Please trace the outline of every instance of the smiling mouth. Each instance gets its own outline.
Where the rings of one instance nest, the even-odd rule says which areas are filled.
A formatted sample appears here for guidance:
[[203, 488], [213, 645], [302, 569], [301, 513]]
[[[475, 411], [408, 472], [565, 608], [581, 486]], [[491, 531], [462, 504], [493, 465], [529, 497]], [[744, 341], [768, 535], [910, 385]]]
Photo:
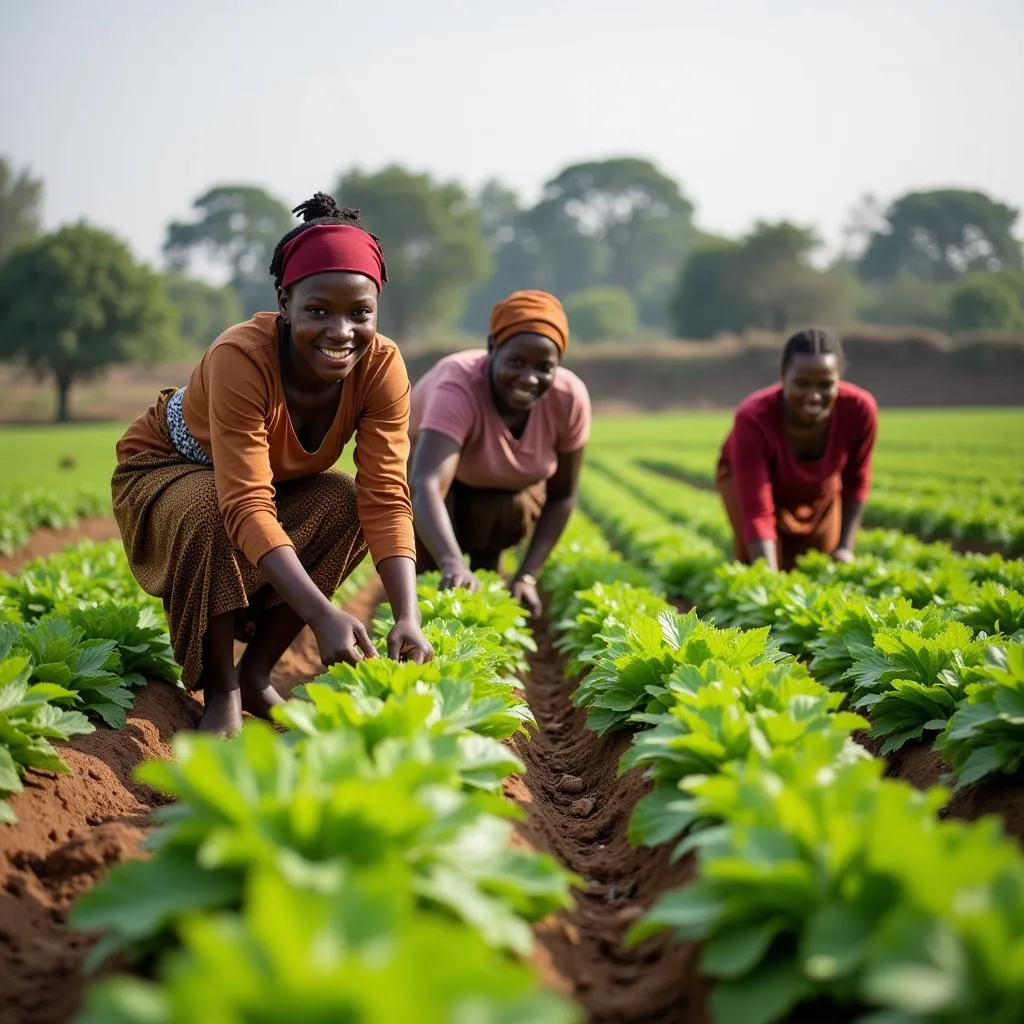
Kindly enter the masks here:
[[510, 390], [510, 395], [518, 401], [531, 402], [537, 398], [537, 391], [515, 387]]
[[329, 348], [317, 346], [317, 351], [321, 353], [327, 360], [334, 362], [343, 362], [354, 354], [356, 350], [351, 346], [336, 348]]

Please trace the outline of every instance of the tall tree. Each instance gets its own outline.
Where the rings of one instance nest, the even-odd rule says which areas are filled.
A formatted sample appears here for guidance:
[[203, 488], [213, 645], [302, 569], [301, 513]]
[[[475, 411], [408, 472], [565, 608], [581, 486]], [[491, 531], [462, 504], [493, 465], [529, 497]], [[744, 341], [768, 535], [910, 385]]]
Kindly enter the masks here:
[[478, 211], [460, 184], [436, 181], [429, 176], [394, 165], [372, 174], [353, 169], [342, 175], [336, 193], [343, 203], [360, 210], [369, 229], [381, 239], [391, 281], [381, 302], [380, 329], [401, 340], [456, 321], [464, 309], [471, 287], [486, 277], [492, 263]]
[[569, 321], [572, 337], [582, 342], [610, 341], [615, 342], [635, 342], [638, 334], [638, 325], [635, 305], [630, 294], [623, 289], [612, 286], [604, 286], [585, 290], [568, 295], [564, 304]]
[[165, 293], [160, 275], [135, 261], [127, 246], [110, 233], [79, 223], [19, 247], [0, 268], [0, 360], [23, 362], [41, 377], [51, 376], [56, 390], [56, 420], [69, 420], [69, 393], [74, 382], [96, 375], [111, 364], [133, 362], [154, 363], [176, 351], [176, 314]]
[[209, 346], [223, 330], [241, 320], [243, 315], [238, 295], [230, 285], [214, 286], [205, 281], [175, 273], [165, 275], [164, 282], [168, 297], [177, 310], [179, 318], [179, 334], [187, 347], [204, 349]]
[[868, 323], [896, 326], [946, 328], [949, 317], [949, 302], [952, 285], [941, 284], [918, 277], [906, 271], [901, 271], [891, 281], [871, 290], [858, 312], [858, 319]]
[[776, 331], [784, 331], [796, 324], [822, 320], [834, 323], [852, 318], [851, 281], [842, 271], [824, 272], [817, 270], [810, 262], [811, 254], [822, 245], [814, 230], [783, 221], [775, 223], [759, 222], [745, 240], [740, 261], [742, 287], [759, 313], [757, 325]]
[[[560, 290], [569, 291], [599, 284], [619, 286], [635, 297], [643, 322], [658, 326], [665, 324], [665, 307], [681, 265], [697, 243], [697, 232], [692, 223], [693, 207], [676, 182], [647, 160], [626, 157], [576, 164], [565, 169], [547, 183], [541, 200], [527, 218], [542, 252], [550, 247], [556, 254], [563, 272], [578, 273], [580, 265], [593, 277], [587, 281], [557, 281]], [[572, 241], [584, 256], [582, 262], [573, 250]]]
[[998, 275], [983, 273], [974, 273], [966, 276], [953, 288], [950, 300], [950, 327], [954, 330], [988, 329], [1017, 330], [1024, 328], [1024, 311], [1012, 285]]
[[740, 331], [755, 321], [758, 314], [749, 297], [744, 293], [740, 267], [743, 249], [742, 243], [721, 237], [705, 237], [680, 272], [676, 289], [668, 304], [668, 313], [671, 325], [676, 335], [683, 338], [709, 339], [721, 331]]
[[215, 187], [195, 200], [196, 218], [189, 222], [174, 222], [169, 225], [164, 250], [169, 269], [181, 273], [188, 271], [199, 255], [225, 270], [246, 315], [276, 308], [276, 297], [268, 269], [273, 251], [281, 237], [297, 223], [287, 207], [277, 199], [258, 187], [234, 184]]
[[909, 193], [893, 202], [886, 211], [884, 227], [873, 234], [858, 267], [861, 276], [869, 282], [886, 282], [903, 270], [930, 281], [952, 282], [971, 272], [981, 270], [1022, 269], [1022, 246], [1012, 233], [1019, 211], [978, 191], [950, 189]]
[[37, 236], [40, 229], [40, 209], [43, 192], [43, 180], [33, 178], [27, 167], [16, 175], [12, 163], [5, 157], [0, 156], [0, 264], [4, 261], [17, 244]]
[[492, 306], [513, 290], [537, 286], [533, 260], [526, 248], [529, 234], [524, 221], [524, 212], [516, 193], [495, 178], [484, 184], [475, 197], [475, 201], [485, 242], [491, 258], [492, 271], [471, 290], [460, 324], [466, 330], [482, 336], [486, 333]]
[[842, 229], [841, 260], [854, 263], [861, 258], [869, 245], [873, 236], [883, 230], [886, 223], [884, 202], [873, 193], [868, 192], [861, 195], [855, 204], [849, 209], [846, 222]]
[[820, 243], [812, 230], [783, 221], [776, 223], [759, 222], [740, 243], [717, 239], [704, 243], [685, 265], [669, 307], [676, 333], [685, 337], [712, 337], [716, 332], [754, 327], [782, 331], [800, 323], [816, 322], [837, 323], [852, 319], [857, 285], [849, 273], [840, 269], [820, 271], [811, 264], [810, 256]]

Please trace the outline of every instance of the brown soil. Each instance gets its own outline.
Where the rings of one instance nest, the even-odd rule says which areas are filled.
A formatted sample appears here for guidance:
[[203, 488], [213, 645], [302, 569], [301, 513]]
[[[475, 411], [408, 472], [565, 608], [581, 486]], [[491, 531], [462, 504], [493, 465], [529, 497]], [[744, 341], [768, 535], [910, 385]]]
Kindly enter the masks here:
[[[942, 813], [946, 817], [974, 820], [986, 815], [995, 815], [1001, 819], [1005, 833], [1024, 848], [1024, 771], [1011, 776], [1003, 776], [985, 780], [954, 793]], [[952, 769], [931, 746], [925, 743], [914, 743], [887, 757], [887, 775], [901, 779], [920, 789], [941, 783], [942, 777]]]
[[[140, 844], [151, 827], [150, 812], [167, 799], [131, 779], [134, 768], [146, 758], [171, 756], [170, 741], [179, 730], [194, 728], [201, 713], [201, 701], [172, 686], [152, 682], [138, 692], [135, 705], [123, 730], [100, 729], [60, 747], [70, 773], [53, 777], [33, 774], [26, 779], [26, 791], [10, 800], [19, 821], [15, 826], [0, 826], [0, 1024], [66, 1024], [78, 1009], [86, 983], [79, 969], [94, 939], [70, 930], [65, 918], [77, 895], [99, 882], [111, 865], [140, 854]], [[312, 635], [306, 629], [276, 668], [272, 681], [282, 694], [323, 671]], [[368, 623], [383, 590], [376, 576], [345, 608]]]
[[139, 692], [133, 712], [123, 730], [100, 729], [61, 748], [71, 773], [53, 777], [30, 775], [24, 793], [10, 800], [19, 824], [0, 828], [0, 991], [3, 995], [0, 1017], [1, 1024], [55, 1024], [69, 1020], [79, 1004], [83, 985], [78, 969], [93, 940], [68, 929], [65, 916], [76, 896], [102, 878], [110, 865], [136, 854], [149, 825], [149, 812], [163, 800], [158, 794], [132, 781], [131, 772], [145, 758], [170, 756], [169, 740], [177, 730], [195, 726], [200, 709], [185, 693], [165, 684], [152, 683]]
[[0, 556], [0, 572], [16, 573], [26, 564], [34, 559], [49, 556], [82, 540], [103, 541], [114, 539], [120, 536], [115, 522], [111, 517], [81, 518], [74, 527], [58, 530], [43, 528], [35, 531], [27, 545], [10, 556]]
[[520, 832], [532, 847], [547, 850], [584, 880], [585, 888], [577, 893], [577, 908], [544, 921], [537, 929], [539, 948], [534, 963], [549, 986], [577, 997], [592, 1024], [667, 1024], [681, 1021], [696, 1024], [706, 1021], [706, 985], [697, 972], [697, 947], [672, 941], [667, 935], [652, 938], [631, 951], [623, 948], [623, 939], [631, 924], [663, 893], [686, 882], [694, 873], [689, 858], [672, 865], [666, 848], [632, 850], [627, 839], [628, 822], [634, 806], [649, 786], [636, 771], [617, 778], [618, 761], [632, 739], [628, 732], [602, 738], [587, 729], [584, 714], [570, 705], [568, 696], [578, 681], [564, 678], [565, 661], [552, 647], [547, 622], [538, 631], [539, 650], [530, 660], [530, 672], [525, 681], [526, 695], [539, 726], [529, 739], [518, 736], [513, 746], [528, 768], [524, 777], [511, 780], [505, 792], [528, 812]]

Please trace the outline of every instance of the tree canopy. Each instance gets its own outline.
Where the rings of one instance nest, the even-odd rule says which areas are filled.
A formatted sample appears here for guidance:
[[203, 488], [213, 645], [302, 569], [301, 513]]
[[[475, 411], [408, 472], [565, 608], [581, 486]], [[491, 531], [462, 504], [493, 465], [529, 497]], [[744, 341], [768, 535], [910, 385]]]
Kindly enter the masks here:
[[243, 313], [238, 296], [232, 286], [228, 285], [218, 287], [200, 279], [176, 273], [165, 274], [164, 284], [168, 297], [177, 309], [179, 317], [179, 333], [184, 344], [190, 348], [205, 349], [228, 327], [243, 320]]
[[[551, 176], [532, 205], [496, 177], [475, 189], [395, 164], [373, 172], [354, 167], [341, 175], [334, 191], [340, 203], [360, 209], [368, 228], [381, 238], [391, 277], [381, 303], [380, 328], [400, 340], [456, 338], [456, 327], [483, 339], [493, 304], [514, 290], [537, 287], [554, 293], [569, 307], [578, 338], [618, 338], [624, 343], [660, 332], [697, 339], [752, 329], [783, 331], [811, 321], [839, 326], [856, 322], [961, 330], [1017, 324], [1017, 307], [1024, 309], [1024, 252], [1015, 231], [1020, 220], [1016, 208], [980, 191], [964, 189], [916, 190], [890, 200], [866, 193], [851, 206], [838, 248], [827, 259], [814, 228], [785, 221], [758, 221], [740, 237], [712, 236], [694, 226], [694, 206], [679, 181], [648, 160], [630, 155], [572, 163]], [[298, 223], [283, 202], [257, 185], [228, 182], [213, 186], [194, 201], [192, 219], [170, 222], [165, 237], [166, 288], [189, 346], [204, 346], [230, 323], [277, 304], [268, 265], [279, 239]], [[38, 235], [42, 182], [0, 157], [0, 258]]]
[[40, 229], [40, 210], [43, 192], [43, 180], [33, 178], [28, 169], [22, 169], [17, 175], [12, 164], [6, 157], [0, 156], [0, 264], [4, 261], [17, 244], [37, 236]]
[[638, 330], [636, 307], [628, 291], [615, 287], [598, 287], [574, 293], [567, 297], [564, 306], [569, 320], [572, 337], [582, 342], [605, 341], [634, 341]]
[[708, 338], [721, 331], [737, 331], [751, 327], [782, 331], [800, 323], [819, 322], [835, 323], [851, 319], [857, 286], [848, 273], [840, 269], [822, 271], [814, 267], [809, 258], [820, 243], [812, 229], [783, 221], [775, 223], [759, 222], [741, 242], [715, 238], [702, 243], [681, 272], [670, 307], [674, 328], [681, 337]]
[[950, 297], [950, 323], [954, 330], [969, 330], [981, 328], [1012, 330], [1024, 328], [1024, 309], [1013, 286], [998, 275], [974, 273], [963, 278], [954, 288]]
[[134, 260], [128, 246], [111, 234], [80, 222], [21, 246], [0, 267], [0, 360], [21, 362], [40, 376], [52, 377], [57, 393], [56, 417], [59, 422], [69, 419], [69, 391], [75, 382], [87, 378], [118, 362], [155, 363], [176, 351], [176, 312], [167, 298], [160, 275]]
[[277, 300], [269, 270], [272, 254], [278, 242], [297, 222], [286, 206], [261, 188], [248, 185], [230, 184], [214, 187], [195, 200], [196, 218], [188, 222], [172, 222], [168, 227], [164, 251], [170, 270], [181, 273], [189, 270], [200, 256], [224, 270], [241, 303], [245, 315], [276, 308]]
[[359, 209], [368, 228], [381, 239], [390, 279], [381, 303], [380, 323], [382, 331], [405, 339], [432, 326], [453, 324], [462, 311], [472, 286], [486, 277], [492, 264], [479, 213], [461, 184], [435, 181], [430, 175], [393, 165], [373, 174], [354, 169], [342, 175], [335, 194], [345, 205]]
[[1012, 233], [1020, 212], [978, 191], [948, 189], [944, 190], [911, 192], [892, 203], [887, 210], [883, 227], [872, 234], [859, 265], [859, 273], [867, 281], [886, 282], [903, 270], [926, 280], [942, 283], [954, 281], [973, 271], [997, 271], [1001, 269], [1022, 269], [1022, 246]]

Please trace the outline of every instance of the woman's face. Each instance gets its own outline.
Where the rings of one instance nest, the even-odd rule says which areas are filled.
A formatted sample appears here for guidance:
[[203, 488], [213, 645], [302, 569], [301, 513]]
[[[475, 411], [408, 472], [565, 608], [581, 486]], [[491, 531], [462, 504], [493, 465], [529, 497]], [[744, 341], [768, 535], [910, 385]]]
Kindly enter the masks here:
[[554, 342], [540, 334], [524, 333], [514, 335], [498, 347], [490, 349], [490, 374], [492, 386], [499, 408], [508, 412], [526, 412], [552, 387], [560, 359], [560, 351]]
[[291, 345], [299, 360], [319, 379], [326, 382], [337, 382], [347, 377], [367, 351], [376, 334], [378, 294], [375, 283], [362, 274], [340, 271], [331, 271], [310, 276], [297, 282], [285, 291], [279, 291], [279, 310], [282, 317], [290, 326]]
[[837, 397], [841, 371], [839, 360], [834, 354], [797, 354], [792, 357], [782, 375], [782, 384], [785, 403], [792, 418], [801, 425], [808, 426], [819, 424], [828, 419]]

